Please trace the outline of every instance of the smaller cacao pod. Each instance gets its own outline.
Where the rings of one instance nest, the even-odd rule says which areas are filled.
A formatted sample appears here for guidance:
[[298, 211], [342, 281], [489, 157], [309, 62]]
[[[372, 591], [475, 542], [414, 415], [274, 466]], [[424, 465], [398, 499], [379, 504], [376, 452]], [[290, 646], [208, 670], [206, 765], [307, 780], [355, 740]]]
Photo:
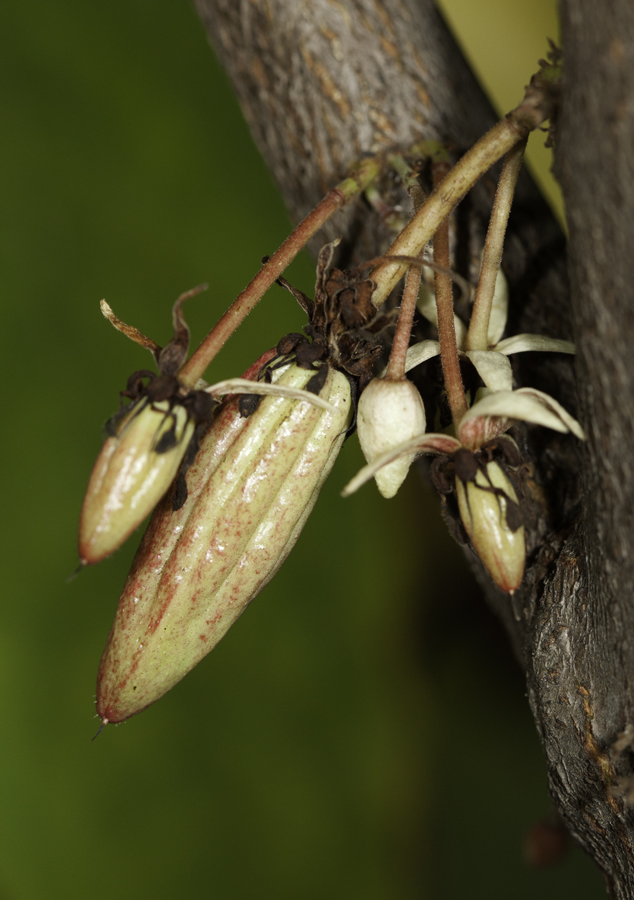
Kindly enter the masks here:
[[81, 513], [79, 532], [79, 553], [82, 564], [95, 564], [114, 552], [142, 522], [153, 509], [168, 489], [176, 475], [195, 429], [195, 423], [182, 405], [168, 401], [152, 402], [144, 398], [133, 405], [117, 425], [115, 434], [107, 438], [97, 459], [90, 478]]
[[524, 526], [520, 523], [517, 496], [513, 485], [501, 466], [492, 460], [476, 472], [473, 480], [464, 481], [456, 475], [455, 485], [460, 515], [471, 544], [496, 584], [504, 591], [512, 593], [520, 586], [523, 577], [525, 562], [525, 547]]

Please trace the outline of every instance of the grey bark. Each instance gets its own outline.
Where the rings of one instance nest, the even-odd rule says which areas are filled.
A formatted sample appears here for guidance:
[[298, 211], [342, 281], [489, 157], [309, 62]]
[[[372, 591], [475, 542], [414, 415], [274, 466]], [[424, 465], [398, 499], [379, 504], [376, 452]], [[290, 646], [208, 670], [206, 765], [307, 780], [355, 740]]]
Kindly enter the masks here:
[[[634, 331], [634, 312], [630, 298], [634, 275], [634, 171], [634, 13], [630, 0], [563, 0], [563, 30], [566, 64], [557, 159], [570, 221], [570, 301], [563, 235], [528, 177], [521, 179], [509, 229], [503, 264], [510, 283], [513, 314], [508, 333], [526, 331], [575, 338], [579, 350], [576, 372], [580, 403], [578, 413], [590, 439], [582, 450], [574, 438], [534, 428], [516, 430], [543, 502], [535, 505], [528, 529], [527, 577], [511, 603], [478, 571], [490, 603], [503, 622], [526, 673], [529, 699], [546, 755], [552, 795], [571, 832], [596, 860], [614, 897], [634, 897], [633, 751], [624, 733], [634, 722], [633, 602], [634, 555], [630, 553], [634, 483], [632, 462], [634, 354], [627, 345]], [[437, 139], [460, 155], [493, 124], [494, 114], [430, 0], [196, 0], [196, 5], [235, 88], [255, 138], [294, 218], [299, 220], [364, 154], [407, 147], [422, 139]], [[380, 215], [359, 202], [328, 225], [319, 242], [344, 233], [347, 257], [358, 261], [383, 252], [391, 238]], [[461, 206], [455, 231], [456, 264], [472, 277], [495, 185], [494, 174], [486, 177]], [[514, 365], [516, 381], [552, 393], [574, 414], [578, 409], [573, 365], [555, 355], [523, 354]], [[407, 203], [401, 187], [386, 175], [379, 187], [389, 206]]]

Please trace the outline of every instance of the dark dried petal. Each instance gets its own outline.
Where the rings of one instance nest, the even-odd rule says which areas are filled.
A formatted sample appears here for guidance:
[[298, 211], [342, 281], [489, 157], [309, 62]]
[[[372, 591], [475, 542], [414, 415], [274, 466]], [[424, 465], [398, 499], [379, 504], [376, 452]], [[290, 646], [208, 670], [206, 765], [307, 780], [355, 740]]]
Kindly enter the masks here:
[[435, 488], [442, 494], [449, 494], [454, 491], [455, 483], [455, 476], [453, 463], [449, 457], [445, 456], [438, 456], [433, 459], [430, 468], [430, 477]]
[[174, 483], [171, 499], [172, 511], [175, 512], [181, 509], [184, 505], [188, 496], [188, 491], [186, 479], [186, 473], [181, 469], [178, 473]]
[[316, 373], [310, 379], [306, 385], [305, 390], [315, 394], [315, 395], [319, 395], [326, 381], [329, 367], [327, 363], [323, 363]]
[[121, 392], [121, 396], [125, 396], [133, 400], [137, 399], [146, 392], [147, 385], [143, 382], [148, 378], [148, 384], [155, 380], [157, 377], [155, 373], [149, 370], [137, 370], [128, 378], [126, 390]]
[[[155, 453], [162, 454], [167, 452], [177, 445], [176, 427], [176, 420], [172, 415], [172, 425], [167, 431], [163, 433], [161, 437], [153, 449]], [[170, 415], [168, 412], [166, 415]]]
[[365, 324], [364, 331], [371, 335], [376, 335], [383, 331], [395, 323], [398, 317], [400, 310], [395, 308], [387, 313], [376, 316], [372, 321]]
[[506, 464], [512, 468], [516, 468], [520, 466], [522, 459], [518, 446], [509, 436], [501, 435], [497, 441], [499, 451]]
[[190, 416], [196, 424], [201, 423], [211, 424], [213, 417], [213, 410], [217, 402], [210, 394], [203, 390], [197, 390], [189, 393], [182, 403], [188, 411]]
[[198, 294], [207, 288], [206, 283], [180, 295], [175, 302], [173, 308], [173, 324], [174, 336], [166, 346], [159, 352], [158, 363], [161, 374], [168, 375], [176, 375], [186, 359], [189, 347], [190, 335], [189, 329], [182, 314], [182, 305], [184, 301]]
[[251, 416], [258, 408], [264, 397], [263, 395], [248, 394], [244, 394], [239, 397], [238, 405], [240, 416], [247, 418]]
[[367, 317], [364, 310], [357, 301], [357, 291], [351, 288], [346, 288], [339, 294], [339, 313], [343, 322], [347, 328], [358, 328], [366, 323]]
[[188, 497], [188, 490], [186, 476], [188, 470], [194, 462], [200, 447], [200, 442], [208, 430], [212, 421], [212, 417], [208, 421], [202, 420], [198, 423], [190, 441], [176, 478], [174, 484], [172, 496], [172, 510], [177, 511], [183, 507]]
[[519, 505], [507, 495], [505, 495], [506, 503], [506, 522], [510, 530], [514, 533], [524, 524], [524, 519]]
[[441, 515], [446, 525], [451, 537], [458, 543], [463, 546], [469, 544], [469, 539], [465, 529], [459, 517], [450, 508], [446, 496], [441, 495]]
[[170, 400], [177, 396], [180, 390], [180, 384], [174, 375], [165, 375], [155, 376], [146, 388], [146, 394], [150, 402], [160, 402], [166, 400]]
[[283, 277], [279, 277], [276, 281], [277, 284], [291, 293], [298, 302], [310, 320], [313, 316], [315, 303], [309, 297], [300, 290], [294, 287]]
[[300, 343], [306, 342], [306, 338], [302, 334], [291, 332], [284, 336], [277, 344], [277, 353], [281, 356], [285, 356], [293, 352]]
[[464, 484], [474, 481], [479, 468], [477, 459], [473, 453], [465, 448], [461, 448], [453, 454], [454, 469], [456, 477], [460, 479]]
[[311, 369], [316, 361], [322, 359], [326, 354], [326, 348], [324, 344], [318, 341], [299, 345], [296, 350], [296, 362], [299, 367], [305, 369]]

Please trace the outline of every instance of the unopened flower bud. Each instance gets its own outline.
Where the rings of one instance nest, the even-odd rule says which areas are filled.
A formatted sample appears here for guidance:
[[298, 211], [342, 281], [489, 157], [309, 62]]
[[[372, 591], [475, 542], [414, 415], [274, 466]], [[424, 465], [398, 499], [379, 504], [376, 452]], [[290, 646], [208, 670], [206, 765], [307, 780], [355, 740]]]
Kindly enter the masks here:
[[[506, 592], [512, 592], [518, 588], [522, 580], [525, 562], [524, 528], [521, 524], [516, 492], [511, 482], [499, 464], [493, 461], [480, 468], [474, 462], [474, 470], [469, 479], [461, 477], [456, 459], [456, 491], [461, 518], [471, 543], [489, 573], [497, 585]], [[466, 449], [457, 452], [467, 454]]]
[[[358, 406], [357, 419], [357, 431], [362, 450], [367, 461], [371, 464], [400, 445], [425, 432], [426, 423], [424, 406], [420, 394], [412, 382], [406, 379], [394, 380], [375, 378], [370, 382], [361, 395]], [[410, 466], [417, 454], [415, 452], [404, 456], [380, 468], [374, 475], [380, 493], [388, 499], [395, 495], [406, 477]]]
[[[126, 583], [100, 667], [97, 691], [97, 709], [104, 722], [119, 722], [143, 710], [171, 688], [210, 651], [279, 568], [296, 541], [343, 442], [351, 413], [351, 393], [347, 377], [330, 368], [320, 396], [336, 407], [327, 411], [305, 402], [269, 395], [247, 419], [240, 416], [237, 397], [228, 398], [203, 440], [198, 454], [188, 474], [188, 500], [181, 509], [173, 512], [167, 497], [154, 513]], [[273, 372], [274, 383], [303, 389], [316, 372], [293, 365]], [[255, 366], [244, 377], [255, 378], [260, 366]]]
[[92, 472], [81, 513], [79, 541], [79, 553], [83, 564], [94, 564], [106, 557], [119, 547], [153, 509], [167, 490], [176, 475], [195, 428], [194, 422], [184, 407], [166, 400], [152, 403], [146, 397], [136, 403], [118, 424], [115, 434], [107, 438]]

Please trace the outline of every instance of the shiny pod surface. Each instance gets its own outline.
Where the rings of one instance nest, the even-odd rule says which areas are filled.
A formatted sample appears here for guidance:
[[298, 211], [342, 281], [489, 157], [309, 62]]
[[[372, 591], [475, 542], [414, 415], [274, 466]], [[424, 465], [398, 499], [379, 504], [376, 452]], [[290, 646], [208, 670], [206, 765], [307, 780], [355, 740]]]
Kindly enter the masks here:
[[517, 496], [514, 487], [498, 463], [490, 461], [487, 465], [487, 476], [481, 471], [477, 472], [475, 482], [464, 483], [456, 477], [456, 490], [460, 514], [471, 543], [496, 584], [504, 591], [511, 592], [518, 588], [522, 580], [525, 563], [525, 542], [523, 525], [513, 531], [506, 522], [507, 504], [505, 497], [486, 489], [492, 487], [504, 492], [513, 502], [517, 503]]
[[[331, 369], [320, 395], [338, 409], [334, 415], [308, 403], [268, 396], [248, 419], [239, 415], [237, 398], [229, 397], [202, 443], [197, 459], [187, 474], [189, 498], [182, 509], [173, 513], [167, 497], [155, 512], [127, 580], [100, 667], [97, 692], [97, 709], [101, 718], [114, 723], [131, 717], [161, 697], [207, 654], [279, 568], [296, 541], [340, 449], [351, 417], [351, 389], [345, 376]], [[277, 384], [303, 388], [314, 373], [293, 365], [273, 375]], [[255, 365], [245, 377], [255, 377]]]
[[[169, 487], [176, 475], [195, 427], [186, 410], [178, 404], [170, 405], [168, 401], [151, 403], [147, 400], [142, 400], [134, 406], [119, 424], [116, 435], [107, 438], [93, 469], [82, 508], [79, 533], [79, 554], [83, 564], [94, 564], [111, 554], [118, 548], [152, 511]], [[169, 437], [169, 448], [164, 452], [156, 452], [162, 439], [164, 443]]]

